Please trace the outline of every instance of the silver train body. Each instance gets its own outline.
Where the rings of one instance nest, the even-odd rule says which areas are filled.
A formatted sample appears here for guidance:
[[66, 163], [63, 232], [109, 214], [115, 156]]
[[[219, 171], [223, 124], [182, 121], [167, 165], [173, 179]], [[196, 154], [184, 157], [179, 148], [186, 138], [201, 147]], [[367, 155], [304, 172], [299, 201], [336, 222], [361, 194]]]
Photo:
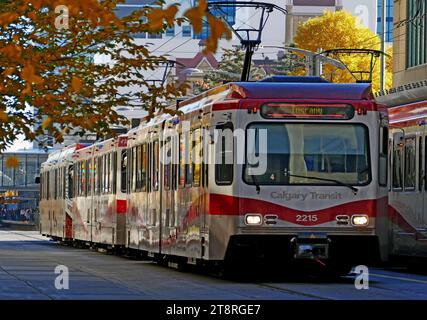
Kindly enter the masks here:
[[[42, 167], [41, 233], [54, 238], [123, 247], [158, 257], [174, 257], [189, 263], [206, 262], [237, 262], [245, 259], [310, 260], [337, 267], [344, 267], [370, 259], [387, 258], [389, 251], [389, 222], [387, 210], [387, 111], [372, 99], [369, 86], [362, 84], [299, 83], [231, 83], [180, 103], [180, 115], [160, 115], [119, 137], [90, 146], [70, 147], [53, 154]], [[59, 171], [60, 192], [52, 191], [52, 178]]]

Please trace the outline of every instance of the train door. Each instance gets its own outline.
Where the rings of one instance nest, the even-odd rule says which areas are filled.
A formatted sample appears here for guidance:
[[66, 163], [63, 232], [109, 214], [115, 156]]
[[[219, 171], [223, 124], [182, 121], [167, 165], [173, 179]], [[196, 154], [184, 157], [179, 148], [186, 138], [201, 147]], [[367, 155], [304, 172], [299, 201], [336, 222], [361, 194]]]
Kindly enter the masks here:
[[[422, 166], [422, 170], [420, 171], [419, 176], [420, 182], [422, 186], [422, 196], [423, 200], [422, 204], [420, 208], [419, 217], [421, 225], [418, 231], [419, 233], [418, 240], [423, 241], [427, 241], [427, 137], [426, 133], [425, 126], [423, 126], [423, 131], [420, 137], [420, 143], [423, 147], [423, 151], [420, 157], [420, 166]], [[427, 250], [424, 246], [420, 246], [425, 250]], [[426, 254], [427, 252], [422, 252]]]
[[160, 148], [159, 144], [159, 140], [157, 137], [149, 143], [150, 164], [150, 175], [148, 203], [148, 207], [149, 221], [148, 225], [149, 233], [149, 247], [150, 251], [156, 253], [160, 252], [160, 243], [161, 245], [160, 236], [161, 213], [160, 206], [160, 167], [159, 154]]
[[426, 188], [424, 179], [425, 171], [425, 146], [424, 125], [420, 130], [420, 134], [417, 140], [417, 173], [418, 177], [417, 178], [418, 182], [417, 187], [416, 212], [416, 224], [417, 222], [416, 228], [420, 230], [423, 226], [424, 207], [426, 203], [426, 199], [425, 190]]
[[204, 201], [203, 199], [204, 195], [202, 181], [202, 131], [200, 126], [192, 131], [192, 162], [191, 160], [193, 179], [193, 185], [194, 199], [192, 205], [194, 208], [194, 213], [195, 217], [194, 222], [194, 227], [199, 230], [199, 238], [200, 244], [195, 252], [200, 251], [200, 254], [197, 253], [197, 257], [200, 258], [202, 257], [202, 230], [204, 221], [203, 220], [202, 210]]
[[[172, 220], [173, 210], [173, 200], [174, 196], [173, 192], [172, 175], [173, 162], [172, 160], [173, 144], [172, 137], [169, 136], [164, 139], [163, 143], [163, 147], [161, 149], [161, 166], [163, 173], [162, 190], [161, 201], [162, 203], [161, 208], [162, 212], [161, 227], [161, 233], [162, 243], [168, 243], [171, 239], [173, 235], [173, 225], [171, 224]], [[161, 248], [163, 254], [171, 254], [170, 246], [165, 246]]]
[[209, 237], [206, 219], [207, 218], [209, 203], [208, 175], [209, 173], [208, 168], [209, 158], [209, 127], [202, 127], [201, 138], [201, 201], [200, 205], [201, 211], [201, 242], [202, 246], [201, 257], [203, 258], [208, 254], [207, 250], [208, 246], [208, 241]]

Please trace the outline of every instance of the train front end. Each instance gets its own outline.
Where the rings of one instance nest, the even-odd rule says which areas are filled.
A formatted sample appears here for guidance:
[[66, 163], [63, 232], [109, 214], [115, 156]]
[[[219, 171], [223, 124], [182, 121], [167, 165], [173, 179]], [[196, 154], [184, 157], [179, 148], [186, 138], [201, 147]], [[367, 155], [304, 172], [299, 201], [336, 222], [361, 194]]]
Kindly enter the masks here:
[[[299, 83], [254, 83], [236, 85], [234, 96], [240, 98], [214, 106], [214, 118], [223, 135], [227, 128], [233, 132], [233, 146], [218, 146], [216, 151], [217, 159], [224, 159], [233, 151], [234, 167], [223, 164], [216, 165], [216, 188], [210, 198], [210, 215], [215, 221], [215, 214], [225, 214], [229, 217], [221, 220], [231, 232], [225, 254], [227, 262], [242, 262], [248, 257], [268, 261], [305, 262], [345, 273], [354, 265], [371, 263], [387, 255], [387, 116], [385, 110], [374, 103], [369, 85], [363, 84]], [[228, 176], [231, 183], [221, 186], [221, 178]]]

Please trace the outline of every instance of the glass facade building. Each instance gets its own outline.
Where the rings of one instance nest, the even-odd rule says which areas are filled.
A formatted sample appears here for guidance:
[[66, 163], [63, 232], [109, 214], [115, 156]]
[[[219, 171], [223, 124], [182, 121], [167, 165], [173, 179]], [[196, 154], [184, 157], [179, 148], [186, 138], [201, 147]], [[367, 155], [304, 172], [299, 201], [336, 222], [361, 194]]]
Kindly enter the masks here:
[[408, 68], [419, 66], [427, 63], [427, 41], [426, 37], [427, 15], [427, 0], [408, 0], [407, 8], [408, 22], [406, 23], [407, 33], [407, 59], [406, 63]]
[[[386, 42], [393, 42], [393, 6], [394, 0], [385, 0], [386, 4]], [[377, 34], [380, 35], [382, 34], [381, 25], [383, 11], [382, 8], [382, 2], [381, 0], [377, 0]]]
[[[10, 202], [4, 201], [0, 204], [3, 208], [10, 209], [14, 209], [29, 208], [36, 209], [39, 201], [39, 184], [36, 183], [36, 177], [39, 177], [41, 164], [47, 160], [48, 153], [40, 149], [28, 149], [28, 150], [0, 153], [0, 196], [12, 192], [15, 196], [16, 201]], [[6, 164], [8, 157], [15, 157], [18, 161], [18, 166], [15, 168], [8, 167]]]

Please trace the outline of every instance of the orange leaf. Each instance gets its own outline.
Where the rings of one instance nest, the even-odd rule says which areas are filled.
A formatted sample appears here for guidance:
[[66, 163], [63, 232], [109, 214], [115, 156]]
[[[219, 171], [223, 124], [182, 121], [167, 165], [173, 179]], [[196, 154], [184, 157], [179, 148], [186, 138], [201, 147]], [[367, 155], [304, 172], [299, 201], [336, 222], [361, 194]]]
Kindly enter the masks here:
[[11, 156], [7, 158], [5, 164], [7, 168], [17, 168], [19, 164], [19, 162], [18, 158], [14, 156]]
[[5, 111], [4, 110], [0, 110], [0, 121], [2, 122], [6, 122], [8, 121], [8, 117]]
[[53, 122], [51, 117], [46, 118], [42, 123], [41, 126], [44, 130], [45, 129]]
[[80, 92], [83, 84], [82, 80], [78, 77], [77, 76], [73, 76], [72, 78], [71, 85], [75, 93], [76, 92]]
[[21, 73], [22, 78], [30, 83], [32, 83], [39, 84], [43, 82], [43, 80], [40, 76], [36, 75], [34, 66], [30, 64], [26, 64], [22, 70]]
[[0, 24], [4, 26], [6, 26], [11, 23], [15, 21], [19, 16], [20, 15], [14, 12], [8, 12], [0, 14]]
[[197, 34], [201, 32], [202, 30], [203, 25], [202, 18], [206, 15], [207, 9], [207, 4], [206, 0], [200, 0], [199, 5], [188, 10], [184, 13], [184, 16], [189, 19], [189, 20], [193, 26], [194, 32]]
[[216, 18], [212, 15], [208, 14], [208, 22], [210, 27], [211, 33], [206, 43], [207, 43], [206, 51], [211, 52], [215, 52], [217, 48], [218, 44], [218, 41], [222, 36], [224, 33], [227, 39], [231, 39], [231, 32], [224, 22]]
[[15, 68], [13, 67], [9, 67], [4, 70], [6, 71], [3, 71], [3, 73], [5, 76], [9, 76], [13, 74], [15, 72]]

